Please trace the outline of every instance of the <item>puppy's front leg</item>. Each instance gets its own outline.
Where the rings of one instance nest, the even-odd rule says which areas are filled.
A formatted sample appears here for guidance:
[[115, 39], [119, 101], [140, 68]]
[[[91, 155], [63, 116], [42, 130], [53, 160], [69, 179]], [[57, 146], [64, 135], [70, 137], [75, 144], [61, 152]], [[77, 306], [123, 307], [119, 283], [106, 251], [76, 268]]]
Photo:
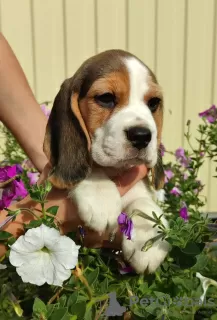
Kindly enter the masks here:
[[101, 233], [107, 229], [111, 232], [117, 225], [117, 218], [121, 211], [121, 198], [115, 183], [110, 180], [101, 170], [96, 170], [98, 171], [93, 172], [90, 176], [80, 183], [74, 189], [69, 192], [69, 196], [76, 204], [78, 209], [78, 213], [81, 219], [84, 221], [85, 225], [98, 232]]
[[[163, 261], [168, 253], [169, 248], [169, 244], [164, 239], [163, 241], [160, 239], [153, 243], [152, 247], [147, 250], [146, 252], [142, 251], [142, 248], [148, 240], [150, 240], [159, 235], [158, 231], [160, 231], [158, 227], [153, 228], [154, 222], [150, 221], [139, 216], [135, 216], [131, 219], [133, 220], [134, 228], [133, 236], [132, 240], [128, 240], [124, 235], [122, 245], [123, 254], [126, 259], [138, 273], [142, 273], [146, 271], [150, 273], [154, 272]], [[162, 214], [161, 208], [154, 202], [143, 186], [141, 189], [141, 182], [140, 187], [136, 186], [134, 188], [131, 192], [132, 197], [132, 193], [137, 194], [137, 198], [133, 200], [125, 207], [125, 211], [130, 215], [134, 210], [139, 210], [143, 212], [148, 216], [153, 217], [153, 212], [155, 212], [158, 217]], [[168, 223], [164, 217], [162, 217], [161, 220], [165, 227], [167, 227]], [[142, 195], [142, 188], [144, 197], [139, 197]]]

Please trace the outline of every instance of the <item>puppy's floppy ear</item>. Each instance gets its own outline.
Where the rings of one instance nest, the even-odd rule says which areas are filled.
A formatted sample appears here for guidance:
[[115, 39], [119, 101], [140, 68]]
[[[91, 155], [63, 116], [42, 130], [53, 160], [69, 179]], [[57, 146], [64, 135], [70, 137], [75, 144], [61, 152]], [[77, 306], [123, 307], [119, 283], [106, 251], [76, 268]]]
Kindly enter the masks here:
[[163, 188], [164, 186], [165, 177], [161, 152], [160, 147], [158, 150], [158, 157], [157, 164], [151, 169], [152, 179], [152, 184], [155, 189], [155, 190], [159, 190]]
[[90, 145], [90, 139], [80, 112], [78, 102], [78, 93], [73, 91], [73, 78], [66, 80], [62, 85], [60, 90], [55, 99], [51, 113], [48, 121], [44, 143], [44, 151], [50, 162], [52, 168], [49, 179], [54, 186], [61, 189], [72, 188], [76, 184], [86, 178], [86, 177], [91, 171], [91, 160], [89, 151]]

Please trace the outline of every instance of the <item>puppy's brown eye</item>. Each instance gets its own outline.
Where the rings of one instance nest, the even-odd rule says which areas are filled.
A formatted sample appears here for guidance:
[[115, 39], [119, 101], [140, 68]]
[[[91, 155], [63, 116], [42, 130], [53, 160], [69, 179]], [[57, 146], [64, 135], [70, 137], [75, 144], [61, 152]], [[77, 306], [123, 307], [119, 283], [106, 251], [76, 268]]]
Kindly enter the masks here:
[[104, 94], [95, 96], [94, 98], [97, 104], [98, 104], [103, 107], [108, 108], [114, 108], [116, 104], [116, 99], [115, 95], [114, 95], [110, 93], [106, 93]]
[[147, 103], [149, 108], [152, 113], [154, 113], [157, 109], [161, 101], [161, 99], [156, 97], [152, 98], [147, 102], [149, 103]]

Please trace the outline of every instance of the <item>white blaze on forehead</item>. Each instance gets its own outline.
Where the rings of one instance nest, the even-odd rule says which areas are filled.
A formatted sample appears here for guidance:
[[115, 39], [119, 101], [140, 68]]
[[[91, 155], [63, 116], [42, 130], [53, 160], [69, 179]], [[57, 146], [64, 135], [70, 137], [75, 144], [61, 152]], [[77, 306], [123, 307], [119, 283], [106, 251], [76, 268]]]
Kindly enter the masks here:
[[149, 71], [146, 66], [143, 65], [140, 61], [133, 57], [129, 57], [131, 58], [123, 59], [125, 60], [125, 64], [127, 68], [129, 73], [130, 83], [130, 88], [129, 105], [134, 103], [143, 101], [144, 99], [144, 95], [148, 92], [149, 88], [148, 83]]

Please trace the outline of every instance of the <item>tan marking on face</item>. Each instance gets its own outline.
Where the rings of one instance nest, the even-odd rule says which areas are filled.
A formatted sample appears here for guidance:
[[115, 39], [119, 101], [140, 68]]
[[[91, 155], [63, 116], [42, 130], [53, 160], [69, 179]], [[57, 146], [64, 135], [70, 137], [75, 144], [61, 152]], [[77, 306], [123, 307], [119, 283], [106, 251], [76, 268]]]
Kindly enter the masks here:
[[[90, 136], [92, 136], [97, 128], [101, 127], [103, 123], [109, 119], [111, 115], [127, 105], [129, 100], [130, 87], [129, 76], [127, 71], [123, 67], [122, 71], [113, 72], [109, 74], [104, 78], [101, 78], [95, 81], [90, 88], [85, 98], [79, 101], [80, 110]], [[96, 103], [94, 98], [95, 96], [104, 94], [106, 93], [110, 93], [114, 94], [116, 98], [117, 104], [114, 108], [106, 108], [101, 106]]]
[[74, 114], [78, 120], [81, 127], [83, 131], [84, 132], [87, 139], [88, 145], [88, 150], [90, 150], [91, 146], [91, 142], [89, 134], [84, 121], [83, 117], [82, 117], [80, 109], [78, 105], [78, 94], [73, 94], [71, 98], [71, 107]]
[[148, 82], [149, 84], [149, 89], [147, 93], [145, 94], [144, 99], [145, 103], [147, 104], [150, 99], [156, 97], [160, 98], [161, 100], [160, 104], [156, 111], [152, 114], [156, 124], [157, 128], [157, 144], [159, 148], [159, 146], [161, 142], [162, 131], [163, 121], [163, 97], [161, 88], [157, 83], [153, 81], [152, 77], [150, 75], [150, 78]]

